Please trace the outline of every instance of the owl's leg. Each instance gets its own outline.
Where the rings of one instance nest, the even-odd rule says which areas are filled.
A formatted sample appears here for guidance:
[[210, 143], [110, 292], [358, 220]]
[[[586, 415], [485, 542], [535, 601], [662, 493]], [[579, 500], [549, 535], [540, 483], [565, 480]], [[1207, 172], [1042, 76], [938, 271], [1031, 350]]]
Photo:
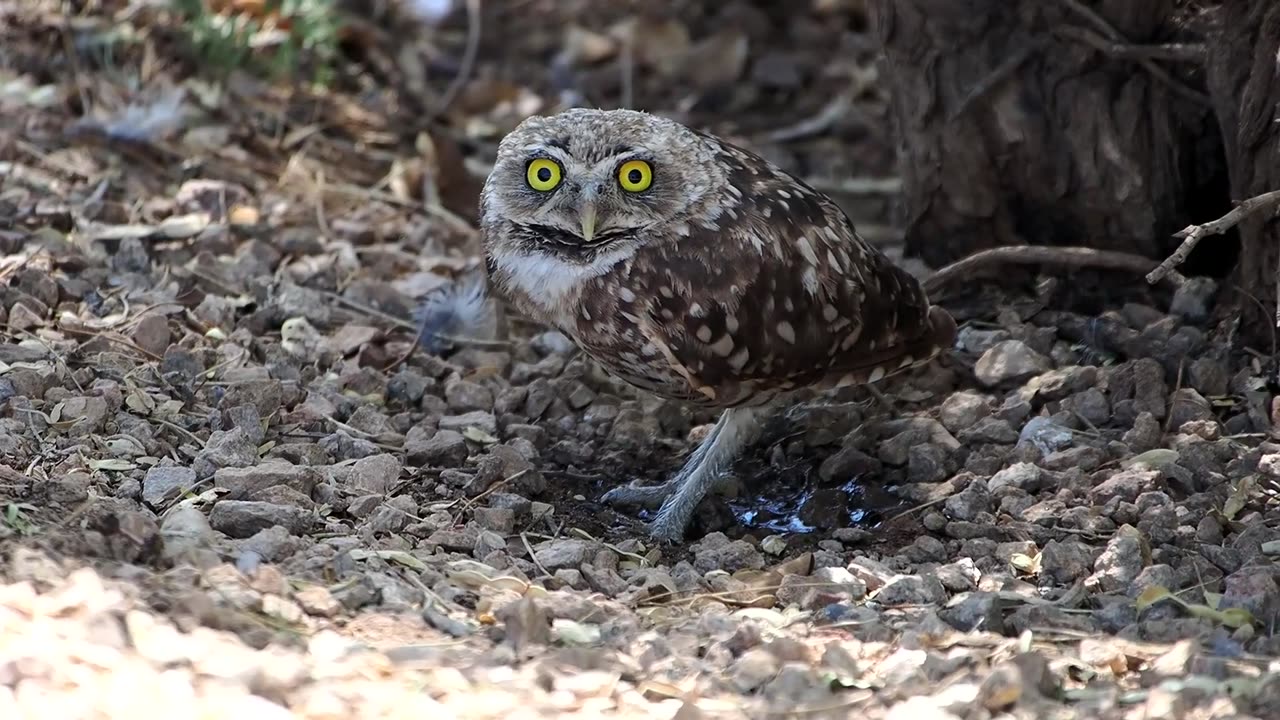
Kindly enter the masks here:
[[624, 506], [637, 506], [649, 509], [656, 509], [680, 487], [686, 477], [701, 464], [703, 458], [726, 422], [727, 412], [722, 415], [686, 461], [680, 470], [664, 482], [656, 485], [640, 485], [634, 482], [626, 486], [617, 487], [605, 493], [600, 500], [605, 503]]
[[753, 440], [759, 429], [759, 410], [754, 408], [730, 408], [723, 413], [712, 430], [676, 476], [662, 487], [671, 486], [657, 516], [649, 525], [649, 534], [653, 539], [677, 541], [682, 538], [698, 504], [715, 485], [723, 468], [737, 458], [745, 446]]

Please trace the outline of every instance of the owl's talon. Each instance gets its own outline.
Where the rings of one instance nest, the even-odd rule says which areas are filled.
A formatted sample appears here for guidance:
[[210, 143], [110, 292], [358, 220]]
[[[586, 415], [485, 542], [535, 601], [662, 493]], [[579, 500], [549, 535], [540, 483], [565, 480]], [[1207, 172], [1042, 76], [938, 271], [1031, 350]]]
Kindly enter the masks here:
[[675, 492], [675, 485], [671, 480], [659, 485], [644, 486], [635, 484], [614, 488], [605, 493], [601, 498], [601, 502], [611, 505], [620, 506], [638, 506], [648, 509], [656, 509]]

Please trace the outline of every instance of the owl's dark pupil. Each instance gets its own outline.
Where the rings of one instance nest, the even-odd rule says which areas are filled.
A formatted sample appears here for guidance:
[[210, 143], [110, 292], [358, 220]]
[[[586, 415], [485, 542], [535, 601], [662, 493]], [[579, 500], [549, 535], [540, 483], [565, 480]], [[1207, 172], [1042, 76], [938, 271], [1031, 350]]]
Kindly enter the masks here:
[[633, 184], [640, 184], [643, 178], [643, 174], [640, 170], [636, 169], [632, 169], [628, 174], [628, 180]]
[[551, 178], [552, 174], [549, 168], [543, 167], [537, 170], [537, 177], [540, 182], [548, 182]]

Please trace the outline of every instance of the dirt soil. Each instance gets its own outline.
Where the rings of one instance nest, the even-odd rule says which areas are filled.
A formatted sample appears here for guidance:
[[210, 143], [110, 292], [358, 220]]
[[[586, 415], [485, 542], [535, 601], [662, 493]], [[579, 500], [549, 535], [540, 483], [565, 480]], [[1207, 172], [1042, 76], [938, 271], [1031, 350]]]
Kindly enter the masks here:
[[335, 78], [327, 92], [238, 73], [220, 79], [188, 47], [167, 2], [69, 2], [0, 3], [0, 499], [0, 718], [910, 718], [1266, 718], [1280, 709], [1280, 453], [1267, 351], [1229, 348], [1230, 326], [1207, 326], [1214, 282], [1199, 279], [1172, 293], [1120, 274], [1082, 273], [1004, 289], [973, 283], [941, 297], [963, 326], [953, 354], [873, 396], [862, 389], [780, 414], [735, 469], [726, 495], [706, 500], [684, 546], [654, 546], [643, 536], [643, 513], [605, 507], [597, 499], [614, 484], [668, 475], [715, 418], [640, 395], [577, 355], [565, 337], [497, 311], [487, 332], [433, 340], [413, 353], [416, 308], [479, 271], [474, 202], [498, 139], [525, 115], [579, 103], [658, 110], [748, 144], [834, 196], [872, 240], [901, 256], [894, 217], [894, 152], [861, 2], [602, 2], [535, 0], [481, 3], [476, 61], [467, 63], [468, 2], [433, 26], [385, 3], [348, 2]]

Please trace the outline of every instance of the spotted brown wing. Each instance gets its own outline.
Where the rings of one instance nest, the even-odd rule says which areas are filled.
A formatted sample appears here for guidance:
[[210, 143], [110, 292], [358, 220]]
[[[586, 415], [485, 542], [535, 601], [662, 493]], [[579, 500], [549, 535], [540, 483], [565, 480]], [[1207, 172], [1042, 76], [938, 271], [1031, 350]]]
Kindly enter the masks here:
[[712, 221], [695, 224], [676, 242], [642, 248], [629, 269], [631, 285], [643, 294], [637, 322], [640, 337], [657, 348], [672, 373], [685, 381], [687, 398], [707, 404], [727, 406], [766, 401], [777, 393], [803, 386], [856, 384], [875, 380], [931, 359], [954, 340], [955, 324], [943, 309], [931, 306], [917, 280], [859, 237], [845, 215], [829, 199], [738, 149], [727, 146], [726, 157], [742, 201]]

